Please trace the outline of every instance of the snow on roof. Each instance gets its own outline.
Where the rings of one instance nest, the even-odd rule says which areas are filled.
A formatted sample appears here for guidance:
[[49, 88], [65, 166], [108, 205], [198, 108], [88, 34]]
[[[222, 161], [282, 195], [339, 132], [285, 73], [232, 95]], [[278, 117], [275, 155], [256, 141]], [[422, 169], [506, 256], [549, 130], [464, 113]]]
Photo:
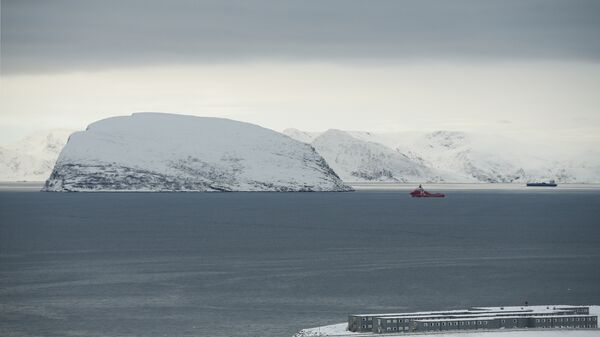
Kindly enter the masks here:
[[473, 317], [451, 318], [444, 318], [421, 320], [415, 320], [415, 322], [433, 322], [456, 321], [469, 321], [486, 320], [509, 319], [529, 318], [533, 317], [538, 318], [574, 318], [589, 317], [592, 315], [557, 315], [538, 317], [540, 316], [531, 315], [533, 316], [489, 316]]
[[471, 315], [483, 315], [507, 313], [541, 314], [560, 313], [570, 309], [581, 308], [587, 306], [560, 305], [543, 306], [518, 306], [496, 307], [473, 307], [466, 310], [457, 310], [421, 312], [403, 313], [368, 314], [355, 314], [350, 316], [373, 317], [397, 318], [418, 317], [434, 317], [442, 315], [454, 315], [458, 314]]
[[372, 317], [377, 316], [403, 316], [410, 315], [414, 316], [425, 315], [446, 314], [446, 313], [450, 314], [455, 313], [455, 314], [462, 313], [469, 313], [469, 310], [461, 309], [463, 310], [458, 310], [436, 311], [428, 311], [404, 313], [391, 313], [369, 314], [351, 314], [350, 316]]
[[505, 311], [526, 310], [545, 311], [552, 311], [564, 309], [570, 309], [586, 307], [587, 308], [588, 306], [564, 305], [535, 305], [531, 306], [514, 306], [492, 307], [473, 307], [469, 310], [482, 310]]
[[505, 316], [498, 316], [502, 314], [507, 314], [514, 315], [519, 317], [528, 316], [533, 316], [543, 314], [547, 315], [552, 314], [560, 314], [565, 313], [566, 310], [556, 310], [534, 310], [512, 311], [491, 311], [475, 312], [471, 311], [463, 313], [457, 314], [444, 314], [422, 315], [414, 315], [406, 314], [408, 315], [390, 316], [376, 316], [379, 317], [385, 317], [386, 319], [403, 318], [401, 319], [410, 318], [427, 318], [434, 319], [441, 316], [448, 316], [455, 317], [453, 316], [467, 317], [485, 317], [489, 316], [498, 317], [507, 317]]
[[505, 313], [510, 314], [523, 313], [524, 315], [531, 314], [536, 314], [533, 312], [484, 312], [480, 313], [474, 312], [467, 312], [463, 314], [450, 314], [444, 315], [446, 314], [436, 315], [437, 314], [429, 315], [414, 315], [392, 316], [381, 316], [387, 319], [392, 318], [433, 318], [445, 316], [455, 317], [475, 317], [492, 316], [492, 315]]

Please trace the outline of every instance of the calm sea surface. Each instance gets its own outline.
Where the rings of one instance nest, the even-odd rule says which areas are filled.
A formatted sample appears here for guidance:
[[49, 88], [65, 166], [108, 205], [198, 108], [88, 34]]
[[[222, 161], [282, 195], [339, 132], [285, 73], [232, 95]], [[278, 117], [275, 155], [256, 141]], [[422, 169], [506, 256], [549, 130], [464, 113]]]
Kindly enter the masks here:
[[450, 191], [446, 199], [410, 199], [405, 191], [363, 191], [351, 193], [69, 193], [43, 193], [4, 189], [0, 194], [0, 336], [292, 336], [298, 329], [346, 321], [347, 313], [462, 308], [471, 306], [551, 303], [600, 304], [600, 190]]

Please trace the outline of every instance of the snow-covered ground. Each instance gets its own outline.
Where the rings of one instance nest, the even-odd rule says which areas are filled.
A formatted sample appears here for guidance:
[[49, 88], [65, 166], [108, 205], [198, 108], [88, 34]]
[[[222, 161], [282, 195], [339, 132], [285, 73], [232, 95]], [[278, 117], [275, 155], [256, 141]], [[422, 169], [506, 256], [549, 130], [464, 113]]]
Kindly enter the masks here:
[[[391, 333], [379, 334], [369, 333], [351, 332], [347, 330], [348, 323], [339, 323], [335, 324], [305, 329], [304, 329], [295, 334], [293, 337], [340, 337], [344, 336], [357, 337], [369, 336], [373, 337], [378, 336], [405, 336], [409, 335], [416, 336], [453, 337], [596, 337], [600, 336], [600, 329], [529, 329], [515, 330], [509, 329], [501, 330], [448, 332], [406, 333]], [[590, 314], [600, 316], [600, 305], [590, 306]], [[544, 310], [547, 306], [531, 306], [528, 308], [535, 309]], [[512, 307], [504, 307], [507, 311]], [[552, 306], [560, 307], [557, 304]]]
[[346, 191], [352, 189], [343, 183], [320, 155], [309, 145], [292, 139], [282, 134], [256, 125], [225, 119], [158, 113], [136, 113], [130, 116], [108, 118], [91, 124], [85, 131], [73, 133], [63, 149], [45, 186], [45, 191]]

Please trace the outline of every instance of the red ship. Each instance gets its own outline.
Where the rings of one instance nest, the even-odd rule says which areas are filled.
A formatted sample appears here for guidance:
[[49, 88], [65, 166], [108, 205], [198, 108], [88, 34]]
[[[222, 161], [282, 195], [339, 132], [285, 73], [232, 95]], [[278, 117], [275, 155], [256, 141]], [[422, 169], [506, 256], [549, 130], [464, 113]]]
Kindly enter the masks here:
[[414, 197], [426, 197], [441, 198], [445, 197], [445, 195], [441, 193], [431, 193], [424, 190], [420, 184], [419, 187], [415, 190], [410, 193], [411, 196]]

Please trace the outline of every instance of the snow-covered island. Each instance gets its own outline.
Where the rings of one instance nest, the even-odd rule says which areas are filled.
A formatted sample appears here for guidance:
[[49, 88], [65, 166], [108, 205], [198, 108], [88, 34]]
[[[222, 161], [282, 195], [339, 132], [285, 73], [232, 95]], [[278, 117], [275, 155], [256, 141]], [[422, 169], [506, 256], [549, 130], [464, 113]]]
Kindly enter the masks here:
[[130, 116], [113, 117], [93, 123], [84, 131], [72, 134], [59, 156], [53, 170], [44, 187], [44, 191], [275, 191], [350, 191], [350, 187], [345, 185], [319, 154], [310, 145], [297, 141], [277, 132], [256, 125], [220, 118], [199, 117], [160, 113], [136, 113]]
[[[600, 306], [540, 305], [536, 306], [500, 307], [480, 307], [463, 310], [456, 310], [444, 311], [370, 315], [351, 315], [348, 322], [304, 329], [297, 333], [292, 337], [348, 337], [403, 336], [407, 335], [453, 337], [585, 337], [600, 336], [600, 330], [597, 323], [600, 315]], [[366, 324], [374, 325], [377, 319], [385, 321], [390, 321], [394, 327], [402, 325], [401, 320], [407, 326], [412, 326], [411, 332], [396, 328], [397, 331], [385, 331], [393, 329], [382, 329], [381, 333], [375, 333], [359, 327], [370, 327]], [[487, 322], [492, 326], [508, 324], [509, 328], [486, 328]], [[438, 323], [448, 324], [450, 327], [445, 328]], [[412, 331], [417, 327], [426, 331]], [[534, 326], [540, 326], [531, 329], [531, 321]], [[516, 325], [530, 326], [517, 328]], [[354, 328], [349, 331], [350, 323]], [[473, 326], [466, 325], [473, 322]], [[425, 322], [429, 322], [429, 328]]]

